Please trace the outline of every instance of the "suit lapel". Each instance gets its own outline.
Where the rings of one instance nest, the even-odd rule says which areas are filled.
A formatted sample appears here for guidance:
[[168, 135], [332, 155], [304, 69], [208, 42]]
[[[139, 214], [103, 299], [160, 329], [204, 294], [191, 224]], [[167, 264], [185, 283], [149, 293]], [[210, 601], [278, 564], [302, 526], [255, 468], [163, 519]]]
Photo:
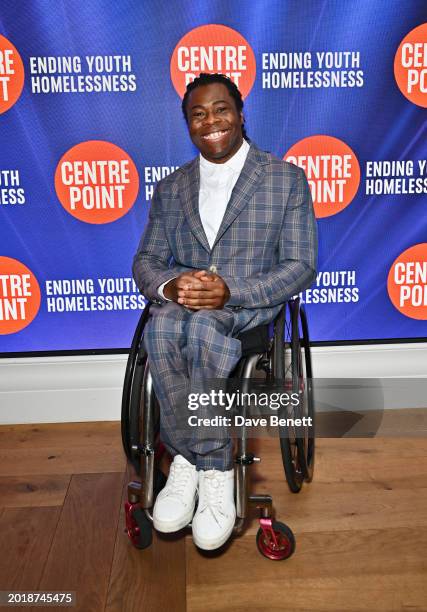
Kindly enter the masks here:
[[264, 174], [262, 152], [257, 149], [252, 143], [245, 162], [245, 163], [233, 190], [222, 221], [213, 246], [217, 243], [228, 228], [242, 211], [248, 203], [250, 199], [255, 192], [261, 179]]
[[[255, 145], [251, 144], [245, 163], [233, 190], [213, 246], [218, 242], [227, 229], [234, 221], [248, 203], [250, 199], [255, 192], [264, 173], [263, 166], [266, 162], [264, 153], [258, 149]], [[211, 251], [201, 220], [199, 212], [199, 200], [200, 178], [199, 157], [196, 157], [188, 166], [183, 174], [183, 183], [180, 195], [183, 210], [192, 233], [207, 252]]]
[[196, 157], [191, 163], [184, 174], [183, 183], [183, 187], [180, 193], [180, 197], [184, 213], [192, 233], [206, 251], [210, 252], [210, 248], [201, 220], [199, 212], [199, 198], [200, 180], [199, 157]]

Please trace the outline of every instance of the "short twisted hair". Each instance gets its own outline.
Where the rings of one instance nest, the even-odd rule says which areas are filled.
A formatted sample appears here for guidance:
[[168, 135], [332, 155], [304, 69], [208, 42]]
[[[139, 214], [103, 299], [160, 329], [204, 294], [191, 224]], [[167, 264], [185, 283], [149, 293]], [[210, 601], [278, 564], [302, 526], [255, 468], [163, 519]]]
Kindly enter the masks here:
[[[243, 111], [243, 107], [244, 105], [241, 93], [233, 81], [225, 75], [218, 73], [211, 74], [205, 73], [199, 73], [201, 74], [188, 84], [182, 102], [182, 110], [186, 123], [188, 124], [187, 108], [188, 98], [191, 92], [198, 87], [208, 85], [214, 83], [219, 83], [224, 85], [227, 89], [230, 95], [234, 100], [237, 112], [239, 113]], [[248, 139], [244, 124], [242, 126], [242, 134], [245, 139]]]

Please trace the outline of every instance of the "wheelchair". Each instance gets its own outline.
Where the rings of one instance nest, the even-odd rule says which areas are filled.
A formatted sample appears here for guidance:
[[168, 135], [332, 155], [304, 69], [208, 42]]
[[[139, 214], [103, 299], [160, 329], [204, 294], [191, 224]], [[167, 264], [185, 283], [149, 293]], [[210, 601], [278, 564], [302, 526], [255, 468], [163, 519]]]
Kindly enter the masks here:
[[[273, 322], [236, 335], [242, 344], [242, 357], [231, 375], [241, 380], [241, 391], [246, 392], [250, 377], [259, 376], [287, 391], [298, 394], [297, 406], [287, 406], [287, 416], [300, 420], [293, 426], [279, 427], [280, 447], [286, 480], [291, 493], [299, 493], [304, 482], [309, 483], [313, 477], [315, 450], [314, 419], [314, 404], [312, 380], [312, 366], [306, 313], [298, 297], [284, 304]], [[124, 451], [140, 480], [134, 480], [128, 483], [128, 500], [125, 504], [126, 530], [131, 543], [138, 549], [146, 548], [152, 544], [152, 511], [156, 495], [164, 486], [167, 478], [158, 465], [165, 449], [159, 438], [159, 408], [154, 392], [143, 341], [144, 327], [149, 317], [149, 301], [140, 318], [133, 339], [126, 367], [122, 400], [121, 434]], [[271, 494], [260, 495], [249, 493], [250, 466], [261, 459], [250, 452], [246, 427], [242, 427], [236, 441], [235, 482], [236, 520], [233, 533], [240, 536], [251, 504], [259, 510], [259, 527], [256, 537], [257, 548], [262, 555], [272, 560], [281, 560], [289, 558], [295, 550], [295, 538], [289, 526], [273, 519], [273, 504]], [[311, 422], [311, 426], [297, 426], [300, 421]], [[312, 417], [308, 421], [301, 417]]]

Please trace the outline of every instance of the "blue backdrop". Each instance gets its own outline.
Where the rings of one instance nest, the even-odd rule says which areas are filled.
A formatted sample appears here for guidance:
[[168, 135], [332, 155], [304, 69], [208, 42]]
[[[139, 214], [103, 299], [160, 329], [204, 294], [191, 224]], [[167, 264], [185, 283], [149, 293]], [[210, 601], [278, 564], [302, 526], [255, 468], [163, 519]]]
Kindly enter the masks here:
[[[365, 192], [366, 162], [370, 160], [421, 160], [426, 158], [426, 110], [401, 95], [392, 68], [399, 42], [413, 29], [427, 20], [426, 0], [398, 1], [381, 0], [344, 2], [335, 0], [298, 2], [281, 0], [247, 2], [236, 0], [189, 2], [185, 0], [104, 1], [3, 0], [0, 9], [0, 32], [17, 48], [25, 67], [24, 91], [12, 108], [0, 116], [0, 169], [19, 169], [20, 183], [25, 191], [25, 205], [0, 205], [1, 232], [0, 255], [20, 260], [36, 275], [43, 296], [37, 317], [20, 332], [0, 335], [1, 353], [14, 352], [127, 348], [141, 310], [128, 307], [108, 311], [48, 312], [46, 281], [57, 279], [97, 279], [130, 277], [132, 259], [146, 222], [149, 204], [146, 194], [146, 169], [155, 166], [177, 167], [195, 156], [180, 109], [180, 100], [170, 78], [171, 56], [179, 40], [195, 27], [220, 23], [239, 32], [250, 45], [256, 60], [256, 80], [244, 103], [248, 136], [260, 147], [282, 158], [293, 144], [311, 135], [324, 134], [343, 140], [356, 154], [361, 170], [360, 188], [351, 203], [338, 214], [318, 220], [320, 240], [319, 271], [355, 271], [358, 301], [316, 303], [306, 299], [312, 339], [320, 341], [427, 337], [427, 321], [410, 318], [395, 309], [387, 293], [387, 276], [391, 266], [402, 251], [418, 243], [427, 242], [426, 194], [368, 196]], [[110, 224], [86, 223], [70, 215], [59, 202], [53, 178], [60, 158], [72, 147], [87, 140], [105, 140], [125, 149], [139, 171], [140, 187], [136, 202], [127, 214]], [[34, 93], [30, 57], [130, 55], [136, 91], [56, 93]], [[263, 88], [263, 53], [345, 51], [359, 52], [363, 81], [362, 87]]]

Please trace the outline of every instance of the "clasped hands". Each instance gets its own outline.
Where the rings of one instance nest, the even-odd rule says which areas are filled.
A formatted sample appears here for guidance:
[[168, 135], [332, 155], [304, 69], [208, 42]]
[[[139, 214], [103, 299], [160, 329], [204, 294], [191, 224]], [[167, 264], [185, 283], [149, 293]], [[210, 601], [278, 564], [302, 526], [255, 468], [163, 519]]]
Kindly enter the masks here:
[[192, 310], [211, 309], [222, 309], [230, 297], [230, 292], [227, 285], [219, 275], [203, 270], [199, 270], [192, 272], [186, 272], [173, 279], [166, 284], [163, 292], [166, 297]]

